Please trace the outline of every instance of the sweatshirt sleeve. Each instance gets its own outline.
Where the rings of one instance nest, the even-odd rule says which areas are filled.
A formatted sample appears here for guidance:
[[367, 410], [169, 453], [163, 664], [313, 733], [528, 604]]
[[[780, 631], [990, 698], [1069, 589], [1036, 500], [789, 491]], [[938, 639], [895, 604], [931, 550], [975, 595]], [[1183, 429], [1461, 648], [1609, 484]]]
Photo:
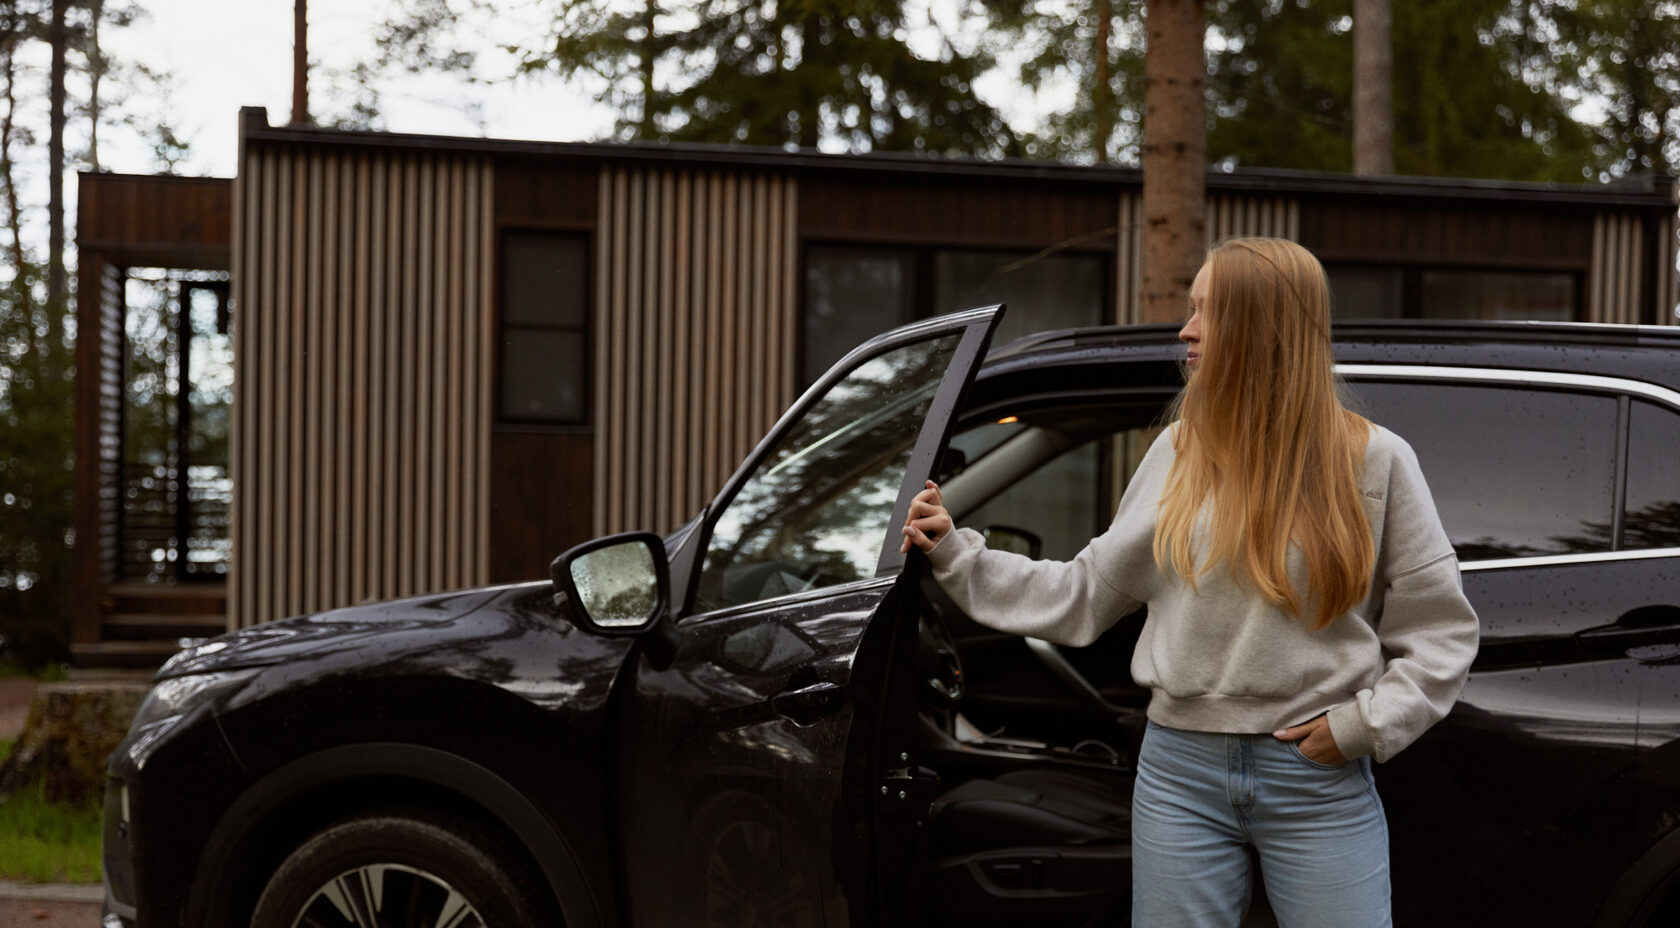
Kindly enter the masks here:
[[1124, 494], [1112, 525], [1070, 561], [1035, 560], [1021, 555], [987, 549], [979, 532], [963, 528], [942, 539], [929, 554], [934, 578], [964, 613], [982, 626], [1075, 647], [1090, 644], [1122, 616], [1138, 608], [1159, 574], [1152, 552], [1155, 517], [1166, 467], [1170, 465], [1170, 441], [1165, 433], [1152, 446]]
[[1346, 758], [1370, 755], [1383, 762], [1400, 752], [1449, 712], [1462, 690], [1479, 643], [1479, 624], [1473, 609], [1463, 593], [1458, 563], [1413, 452], [1396, 438], [1398, 446], [1389, 475], [1378, 582], [1384, 584], [1376, 629], [1385, 659], [1384, 670], [1372, 688], [1360, 690], [1353, 700], [1327, 713], [1332, 736]]

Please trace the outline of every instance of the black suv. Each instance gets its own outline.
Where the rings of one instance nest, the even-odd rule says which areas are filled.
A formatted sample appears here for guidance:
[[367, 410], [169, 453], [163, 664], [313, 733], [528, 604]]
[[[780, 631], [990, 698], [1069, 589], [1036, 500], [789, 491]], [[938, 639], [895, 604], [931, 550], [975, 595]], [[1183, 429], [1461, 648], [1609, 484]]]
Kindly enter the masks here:
[[[288, 619], [219, 637], [171, 659], [111, 765], [104, 834], [109, 926], [639, 925], [1120, 924], [1129, 904], [1130, 779], [1146, 692], [1127, 679], [1135, 617], [1087, 649], [1067, 650], [978, 628], [940, 595], [919, 552], [897, 553], [909, 498], [934, 476], [959, 523], [985, 529], [993, 546], [1067, 559], [1102, 529], [1181, 381], [1181, 350], [1170, 327], [1103, 328], [1046, 334], [986, 354], [1000, 307], [930, 319], [878, 337], [850, 354], [794, 405], [701, 514], [667, 538], [637, 533], [590, 542], [555, 560], [553, 581], [460, 592]], [[1408, 925], [1668, 925], [1680, 920], [1680, 330], [1543, 324], [1398, 323], [1339, 326], [1336, 353], [1354, 406], [1409, 439], [1421, 459], [1483, 625], [1481, 653], [1451, 717], [1376, 773], [1391, 827], [1396, 920]]]

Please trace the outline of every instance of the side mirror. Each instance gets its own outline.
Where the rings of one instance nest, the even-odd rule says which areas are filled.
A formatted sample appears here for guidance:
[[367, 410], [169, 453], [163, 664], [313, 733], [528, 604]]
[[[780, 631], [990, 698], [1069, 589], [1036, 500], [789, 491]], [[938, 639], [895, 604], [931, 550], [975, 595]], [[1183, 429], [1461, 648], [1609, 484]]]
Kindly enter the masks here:
[[663, 617], [669, 601], [669, 572], [663, 540], [649, 532], [632, 532], [604, 537], [576, 546], [556, 558], [550, 566], [553, 591], [575, 624], [594, 633], [611, 636], [640, 635]]
[[980, 532], [990, 549], [1020, 554], [1036, 560], [1042, 554], [1043, 542], [1041, 537], [1027, 530], [1011, 526], [994, 525], [981, 528]]

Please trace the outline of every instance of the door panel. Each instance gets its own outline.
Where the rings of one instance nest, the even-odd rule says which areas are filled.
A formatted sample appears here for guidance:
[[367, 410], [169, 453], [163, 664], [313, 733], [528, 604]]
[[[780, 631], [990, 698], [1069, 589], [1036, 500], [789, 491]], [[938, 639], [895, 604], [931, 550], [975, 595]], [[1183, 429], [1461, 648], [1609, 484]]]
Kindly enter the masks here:
[[1411, 443], [1464, 569], [1463, 585], [1483, 629], [1479, 653], [1463, 694], [1448, 717], [1375, 773], [1390, 826], [1395, 917], [1401, 925], [1588, 924], [1602, 893], [1627, 865], [1632, 802], [1626, 779], [1636, 754], [1640, 669], [1605, 632], [1650, 595], [1639, 561], [1600, 560], [1614, 549], [1625, 401], [1607, 394], [1445, 381], [1353, 384], [1361, 410]]
[[[888, 579], [752, 606], [685, 627], [683, 651], [673, 668], [657, 672], [645, 661], [636, 662], [630, 698], [612, 727], [623, 737], [624, 812], [620, 828], [632, 887], [625, 901], [630, 924], [731, 926], [757, 923], [779, 925], [846, 925], [849, 921], [846, 886], [833, 862], [843, 801], [840, 778], [857, 700], [843, 698], [861, 676], [880, 675], [872, 658], [858, 655], [863, 635], [894, 580]], [[841, 699], [820, 699], [803, 708], [786, 705], [792, 693], [817, 691], [835, 686]], [[846, 847], [855, 870], [858, 847]]]
[[[902, 913], [910, 867], [877, 868], [878, 849], [899, 850], [914, 840], [913, 760], [909, 756], [915, 695], [892, 672], [914, 643], [915, 571], [904, 572], [896, 529], [945, 441], [946, 423], [984, 353], [1001, 306], [924, 321], [875, 340], [847, 357], [789, 412], [737, 473], [674, 558], [674, 578], [692, 578], [679, 596], [681, 648], [666, 670], [632, 656], [615, 702], [620, 811], [626, 909], [634, 926], [879, 925]], [[886, 788], [896, 774], [905, 781], [905, 801]]]
[[1465, 572], [1464, 589], [1482, 621], [1485, 638], [1462, 697], [1449, 716], [1391, 761], [1376, 768], [1377, 783], [1389, 817], [1396, 921], [1403, 925], [1515, 923], [1588, 924], [1596, 899], [1585, 887], [1608, 887], [1629, 863], [1627, 837], [1633, 811], [1626, 778], [1635, 756], [1642, 671], [1637, 662], [1582, 633], [1612, 623], [1646, 596], [1641, 562], [1610, 562]]

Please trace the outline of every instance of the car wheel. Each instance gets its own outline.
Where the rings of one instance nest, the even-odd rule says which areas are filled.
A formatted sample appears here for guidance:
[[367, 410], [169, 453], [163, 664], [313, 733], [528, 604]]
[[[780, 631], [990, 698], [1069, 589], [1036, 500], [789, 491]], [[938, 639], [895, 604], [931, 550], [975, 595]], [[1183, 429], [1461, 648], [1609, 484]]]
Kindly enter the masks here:
[[692, 875], [704, 924], [710, 928], [802, 928], [820, 923], [821, 890], [814, 872], [797, 848], [786, 845], [774, 808], [756, 796], [732, 792], [716, 799], [699, 816], [701, 841], [693, 861], [698, 871]]
[[523, 856], [469, 820], [409, 810], [376, 812], [341, 821], [320, 831], [287, 856], [274, 873], [260, 897], [252, 919], [252, 928], [390, 928], [419, 924], [463, 928], [535, 928], [548, 923], [536, 919], [549, 907], [539, 902], [546, 895], [512, 865]]

